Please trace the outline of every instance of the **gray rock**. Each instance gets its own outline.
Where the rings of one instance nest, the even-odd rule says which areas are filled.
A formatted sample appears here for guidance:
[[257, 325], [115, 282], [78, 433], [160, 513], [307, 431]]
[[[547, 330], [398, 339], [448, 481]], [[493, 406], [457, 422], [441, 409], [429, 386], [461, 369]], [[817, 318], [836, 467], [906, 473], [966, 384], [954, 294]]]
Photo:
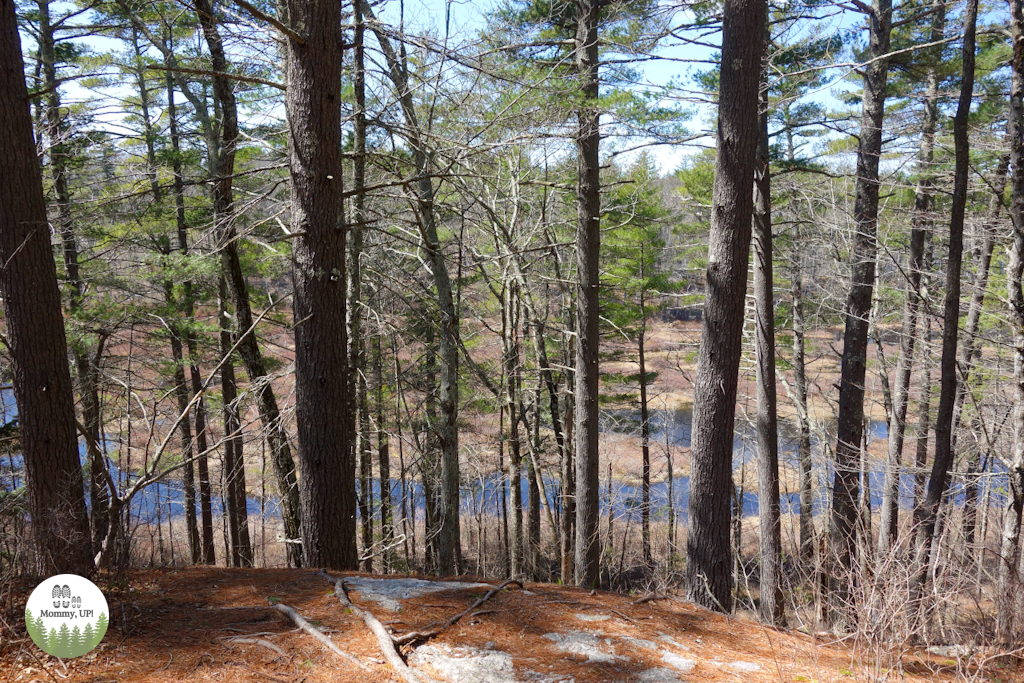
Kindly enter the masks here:
[[682, 673], [689, 673], [693, 671], [696, 666], [696, 662], [693, 660], [687, 659], [676, 654], [667, 652], [663, 654], [661, 661]]
[[604, 640], [596, 635], [579, 631], [571, 631], [564, 634], [552, 633], [544, 634], [543, 637], [557, 644], [557, 649], [563, 652], [587, 657], [587, 662], [604, 663], [611, 663], [622, 658], [604, 649], [607, 645]]
[[624, 636], [620, 638], [623, 642], [636, 648], [642, 648], [654, 650], [658, 650], [660, 646], [655, 641]]
[[351, 577], [344, 581], [353, 590], [359, 593], [361, 599], [374, 601], [394, 613], [402, 610], [401, 600], [422, 596], [431, 593], [454, 590], [466, 590], [482, 588], [492, 589], [490, 584], [455, 582], [431, 581], [418, 579], [400, 578], [389, 579], [385, 578]]
[[595, 614], [577, 613], [573, 616], [578, 619], [583, 621], [590, 622], [597, 622], [609, 620], [611, 615]]
[[682, 683], [674, 671], [665, 668], [655, 667], [641, 672], [636, 678], [636, 680], [645, 683]]
[[659, 640], [670, 644], [683, 651], [689, 651], [688, 647], [680, 643], [674, 638], [670, 635], [663, 633], [659, 634]]
[[725, 664], [725, 667], [736, 671], [745, 672], [756, 672], [761, 670], [761, 666], [755, 663], [739, 661], [733, 661]]
[[452, 648], [442, 645], [426, 645], [417, 649], [409, 659], [410, 665], [418, 667], [428, 664], [450, 681], [460, 683], [517, 683], [511, 655], [498, 651], [481, 651], [464, 648]]
[[497, 650], [481, 650], [473, 648], [451, 647], [441, 644], [428, 644], [417, 649], [409, 658], [409, 665], [417, 667], [428, 665], [452, 683], [574, 683], [574, 678], [522, 669], [517, 675], [511, 655]]

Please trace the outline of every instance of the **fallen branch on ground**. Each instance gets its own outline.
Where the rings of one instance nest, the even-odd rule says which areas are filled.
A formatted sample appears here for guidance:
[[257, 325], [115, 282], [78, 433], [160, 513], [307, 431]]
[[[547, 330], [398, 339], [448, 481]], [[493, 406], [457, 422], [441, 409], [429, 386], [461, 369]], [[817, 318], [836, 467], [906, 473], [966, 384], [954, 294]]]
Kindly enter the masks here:
[[667, 600], [671, 599], [669, 596], [660, 594], [653, 594], [641, 598], [632, 602], [633, 605], [638, 605], [643, 604], [654, 601], [663, 600]]
[[612, 609], [611, 611], [618, 616], [627, 621], [632, 623], [636, 623], [636, 621], [630, 617], [617, 610]]
[[333, 577], [321, 570], [318, 574], [334, 585], [337, 598], [343, 607], [350, 610], [364, 621], [366, 625], [376, 637], [380, 651], [389, 665], [408, 683], [422, 683], [422, 681], [413, 669], [409, 667], [399, 652], [392, 636], [378, 619], [369, 612], [358, 607], [348, 598], [343, 579]]
[[277, 603], [273, 608], [290, 618], [296, 625], [308, 634], [314, 637], [332, 652], [339, 657], [346, 660], [364, 670], [368, 668], [354, 656], [341, 650], [332, 640], [313, 626], [300, 615], [291, 607], [282, 603]]
[[465, 616], [475, 610], [509, 585], [514, 584], [522, 588], [522, 583], [514, 579], [510, 579], [488, 591], [485, 595], [477, 599], [472, 606], [449, 619], [436, 629], [421, 632], [415, 631], [391, 638], [396, 644], [402, 645], [414, 642], [427, 640], [436, 636], [459, 621]]
[[248, 644], [259, 645], [275, 652], [281, 656], [287, 656], [287, 654], [283, 648], [265, 639], [261, 638], [231, 637], [226, 639], [227, 643]]

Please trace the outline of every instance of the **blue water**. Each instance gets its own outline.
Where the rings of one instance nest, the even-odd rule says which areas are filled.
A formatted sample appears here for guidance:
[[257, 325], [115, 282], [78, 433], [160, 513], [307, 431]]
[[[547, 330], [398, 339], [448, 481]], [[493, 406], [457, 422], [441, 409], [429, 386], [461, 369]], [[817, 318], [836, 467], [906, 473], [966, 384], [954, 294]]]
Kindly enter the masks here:
[[[159, 514], [163, 519], [185, 515], [184, 488], [179, 478], [169, 478], [146, 487], [134, 497], [129, 509], [133, 522], [156, 523]], [[666, 433], [673, 448], [689, 448], [692, 435], [692, 414], [689, 410], [651, 411], [650, 438], [655, 460], [662, 459]], [[461, 500], [462, 513], [473, 514], [478, 510], [494, 515], [499, 514], [503, 489], [508, 496], [508, 482], [495, 474], [481, 479], [464, 479]], [[609, 498], [606, 480], [601, 483], [601, 510], [604, 515], [610, 509], [617, 518], [639, 512], [641, 493], [639, 485], [614, 480]], [[639, 434], [639, 411], [613, 410], [601, 412], [600, 429], [605, 432]], [[754, 427], [749, 423], [737, 419], [734, 446], [734, 468], [754, 458]], [[792, 467], [797, 467], [798, 448], [794, 426], [784, 422], [779, 425], [779, 460]], [[0, 488], [11, 490], [20, 486], [21, 455], [0, 456]], [[685, 522], [689, 503], [689, 477], [678, 476], [673, 483], [673, 500], [676, 518]], [[651, 485], [652, 514], [656, 519], [668, 517], [668, 482], [658, 482]], [[831, 463], [815, 468], [815, 514], [823, 508], [831, 475]], [[868, 475], [872, 507], [876, 509], [881, 503], [884, 474], [882, 463], [873, 463]], [[6, 424], [17, 416], [13, 393], [8, 385], [0, 388], [0, 424]], [[992, 488], [993, 504], [998, 504], [1007, 485], [1005, 475], [984, 477], [980, 486]], [[914, 477], [903, 474], [900, 484], [900, 506], [909, 509], [913, 502]], [[419, 481], [407, 480], [406, 487], [417, 511], [422, 512], [424, 505], [423, 487]], [[759, 506], [757, 493], [745, 492], [742, 501], [743, 516], [758, 515]], [[544, 485], [547, 499], [557, 511], [559, 499], [558, 479], [545, 478]], [[798, 492], [783, 493], [780, 501], [783, 514], [799, 510]], [[868, 440], [886, 439], [887, 431], [885, 421], [873, 421], [869, 427]], [[113, 477], [123, 485], [138, 479], [136, 474], [127, 474], [108, 458]], [[280, 501], [269, 495], [262, 503], [267, 517], [280, 516]], [[400, 504], [402, 481], [394, 478], [391, 483], [392, 502], [396, 509]], [[260, 517], [260, 498], [248, 497], [246, 505], [249, 516]], [[958, 481], [950, 487], [954, 504], [963, 504], [964, 486]], [[213, 495], [212, 502], [214, 515], [224, 514], [222, 497]], [[378, 502], [380, 495], [379, 481], [373, 480], [373, 496]], [[527, 504], [526, 471], [522, 482], [523, 504]], [[821, 445], [812, 436], [812, 451], [818, 453]], [[79, 449], [81, 461], [85, 467], [85, 443]], [[994, 461], [989, 471], [1000, 472], [999, 463]], [[107, 442], [108, 452], [116, 450], [118, 444]], [[731, 497], [730, 490], [721, 493]]]
[[[185, 515], [185, 502], [184, 487], [177, 472], [167, 478], [154, 483], [138, 492], [127, 507], [131, 520], [145, 523], [156, 523], [158, 518], [167, 519], [169, 509], [172, 517]], [[22, 468], [22, 456], [18, 454], [0, 456], [0, 489], [13, 490], [23, 485]], [[18, 416], [12, 389], [9, 385], [0, 388], [0, 425], [9, 423]], [[119, 488], [122, 492], [133, 482], [139, 480], [136, 473], [127, 473], [118, 467], [112, 459], [107, 456], [106, 460], [112, 476], [120, 484]], [[264, 510], [268, 517], [280, 516], [280, 501], [275, 497], [264, 498]], [[248, 497], [246, 506], [249, 517], [259, 517], [261, 509], [260, 498]], [[225, 514], [224, 503], [220, 495], [212, 495], [211, 500], [214, 517]], [[83, 440], [79, 445], [79, 455], [82, 466], [86, 467], [86, 446]], [[106, 440], [103, 446], [106, 453], [115, 452], [118, 446], [113, 440]], [[214, 482], [215, 489], [220, 487]]]

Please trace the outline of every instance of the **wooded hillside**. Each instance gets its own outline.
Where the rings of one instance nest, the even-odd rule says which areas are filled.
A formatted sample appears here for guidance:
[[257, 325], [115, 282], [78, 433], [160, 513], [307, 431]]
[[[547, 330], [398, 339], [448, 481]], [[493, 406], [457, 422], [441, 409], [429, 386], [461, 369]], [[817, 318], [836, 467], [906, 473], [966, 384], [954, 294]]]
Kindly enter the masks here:
[[129, 580], [136, 570], [195, 565], [485, 577], [675, 595], [720, 613], [754, 613], [766, 625], [854, 635], [869, 643], [979, 643], [1014, 650], [1024, 633], [1021, 537], [1024, 471], [1024, 0], [866, 2], [499, 0], [479, 6], [455, 3], [163, 0], [0, 0], [0, 292], [4, 304], [0, 373], [0, 586], [63, 572]]

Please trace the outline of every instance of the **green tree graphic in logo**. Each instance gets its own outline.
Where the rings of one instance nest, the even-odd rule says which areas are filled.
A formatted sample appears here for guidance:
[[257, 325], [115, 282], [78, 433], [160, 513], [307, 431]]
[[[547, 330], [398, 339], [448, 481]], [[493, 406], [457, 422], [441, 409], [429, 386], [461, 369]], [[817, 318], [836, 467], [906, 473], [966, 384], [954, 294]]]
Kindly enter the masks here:
[[33, 642], [48, 654], [63, 658], [73, 658], [88, 653], [100, 643], [106, 633], [108, 622], [106, 599], [91, 581], [75, 575], [60, 575], [46, 580], [33, 591], [26, 606], [25, 617], [26, 628]]

